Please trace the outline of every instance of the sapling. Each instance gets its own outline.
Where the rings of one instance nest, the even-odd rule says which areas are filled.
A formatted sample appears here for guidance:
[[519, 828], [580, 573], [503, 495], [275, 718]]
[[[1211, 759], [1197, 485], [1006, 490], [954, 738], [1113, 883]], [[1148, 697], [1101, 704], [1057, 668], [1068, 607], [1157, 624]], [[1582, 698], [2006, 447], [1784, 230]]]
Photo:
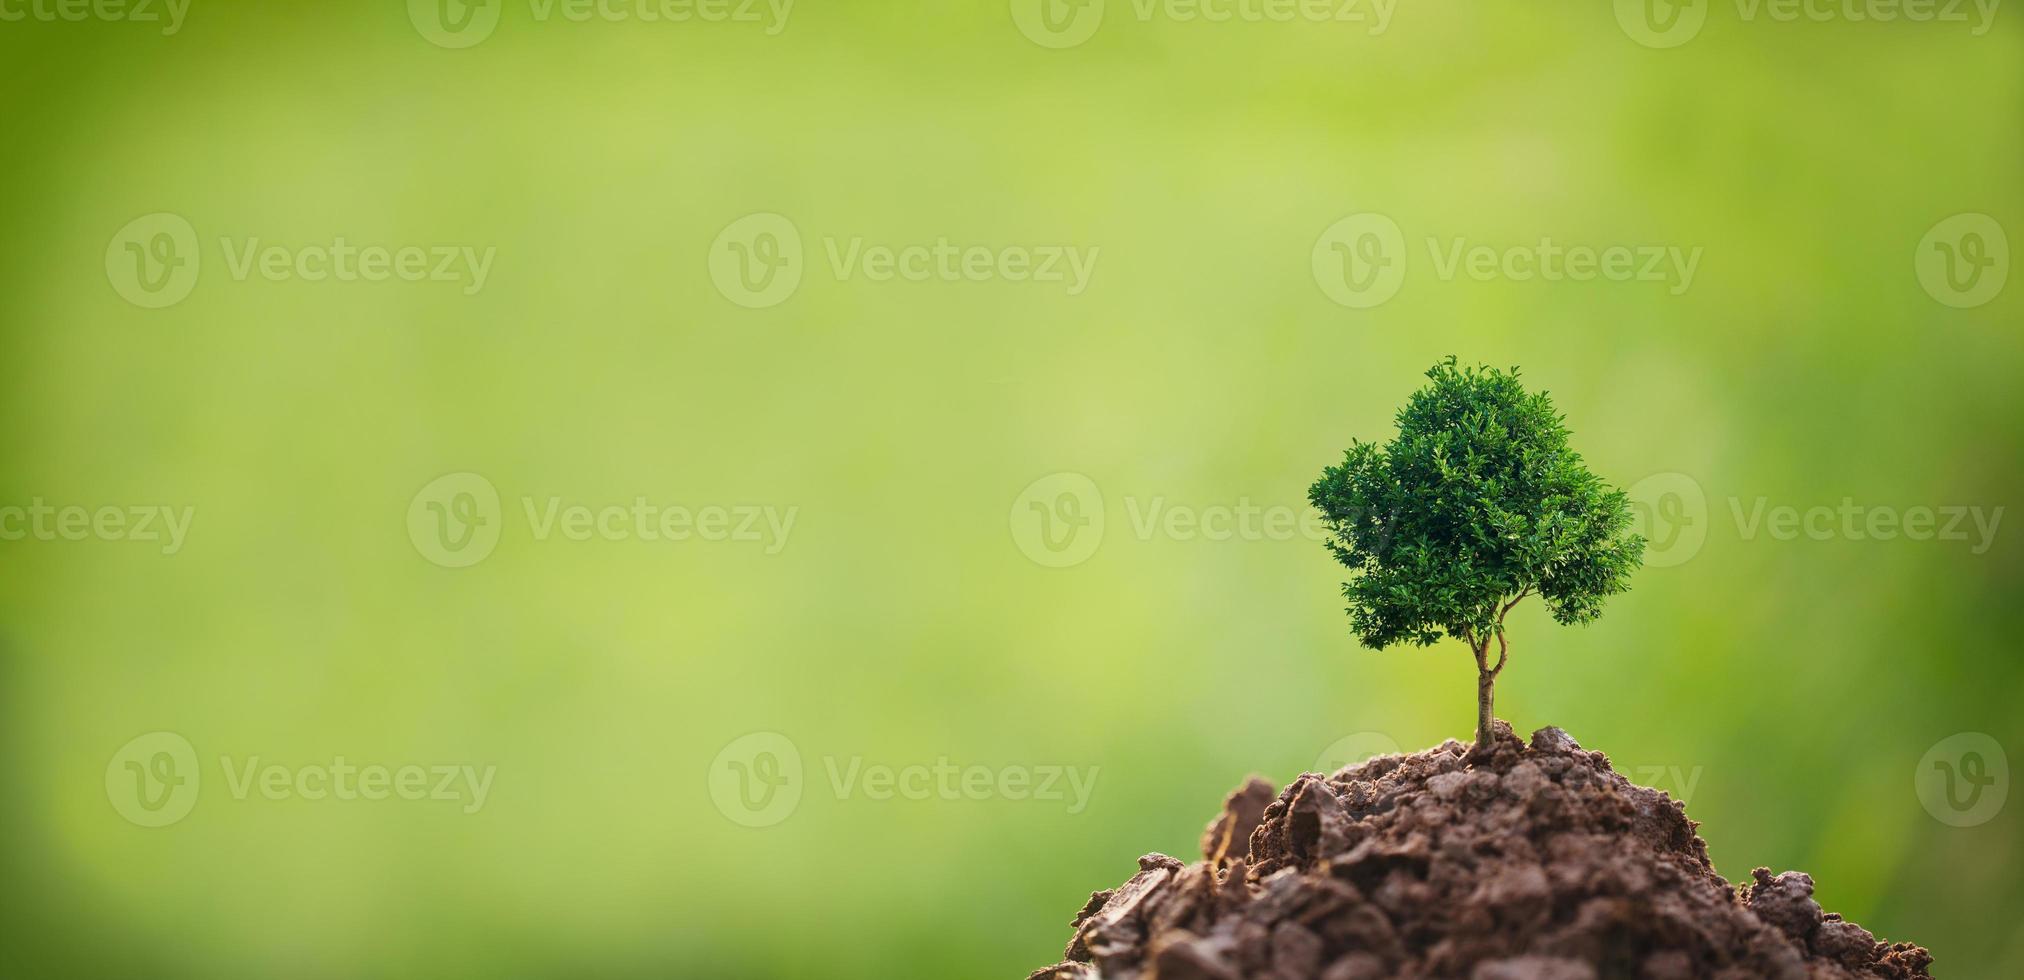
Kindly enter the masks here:
[[1628, 497], [1590, 472], [1567, 443], [1569, 433], [1546, 393], [1525, 392], [1517, 369], [1460, 368], [1452, 356], [1426, 372], [1431, 383], [1415, 392], [1397, 416], [1398, 434], [1384, 447], [1355, 440], [1340, 464], [1328, 467], [1310, 489], [1310, 500], [1323, 516], [1329, 551], [1355, 574], [1343, 587], [1353, 630], [1363, 644], [1377, 650], [1402, 642], [1428, 646], [1447, 635], [1468, 644], [1478, 669], [1476, 745], [1490, 747], [1495, 682], [1509, 659], [1505, 618], [1520, 601], [1536, 595], [1559, 624], [1584, 624], [1598, 618], [1605, 598], [1628, 589], [1628, 577], [1641, 563], [1645, 540], [1632, 532]]

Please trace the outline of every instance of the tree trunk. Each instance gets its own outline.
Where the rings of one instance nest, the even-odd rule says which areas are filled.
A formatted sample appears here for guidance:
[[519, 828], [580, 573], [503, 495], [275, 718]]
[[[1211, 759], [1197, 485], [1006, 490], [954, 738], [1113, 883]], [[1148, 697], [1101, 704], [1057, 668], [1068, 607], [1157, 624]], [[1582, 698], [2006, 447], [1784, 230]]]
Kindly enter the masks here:
[[1486, 668], [1479, 668], [1478, 691], [1478, 717], [1476, 737], [1476, 746], [1478, 750], [1486, 752], [1490, 750], [1492, 743], [1492, 725], [1494, 718], [1493, 709], [1495, 674]]

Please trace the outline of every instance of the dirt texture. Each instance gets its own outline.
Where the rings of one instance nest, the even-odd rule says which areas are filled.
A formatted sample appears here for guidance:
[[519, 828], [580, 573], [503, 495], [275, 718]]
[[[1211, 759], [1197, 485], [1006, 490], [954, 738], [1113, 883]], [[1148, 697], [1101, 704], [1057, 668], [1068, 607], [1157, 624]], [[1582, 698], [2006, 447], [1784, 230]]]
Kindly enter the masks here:
[[1032, 973], [1029, 980], [1157, 980], [1464, 978], [1468, 980], [1761, 980], [1927, 977], [1931, 956], [1917, 945], [1884, 942], [1817, 905], [1810, 876], [1757, 869], [1748, 884], [1736, 888], [1716, 874], [1681, 802], [1623, 779], [1600, 752], [1585, 751], [1558, 728], [1541, 729], [1525, 744], [1501, 721], [1488, 754], [1453, 740], [1419, 754], [1380, 756], [1328, 775], [1304, 774], [1280, 792], [1256, 777], [1234, 792], [1202, 836], [1202, 861], [1190, 864], [1156, 853], [1140, 858], [1138, 873], [1117, 888], [1094, 893], [1079, 914], [1062, 963]]

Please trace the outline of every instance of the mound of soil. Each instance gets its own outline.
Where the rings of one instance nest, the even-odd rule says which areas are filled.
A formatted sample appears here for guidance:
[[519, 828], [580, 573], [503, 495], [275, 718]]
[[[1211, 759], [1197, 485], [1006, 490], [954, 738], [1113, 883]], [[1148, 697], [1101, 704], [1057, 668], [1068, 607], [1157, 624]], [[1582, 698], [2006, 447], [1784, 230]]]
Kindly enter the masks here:
[[1255, 778], [1232, 794], [1202, 839], [1203, 861], [1190, 864], [1156, 853], [1139, 859], [1139, 872], [1118, 888], [1094, 893], [1074, 921], [1065, 962], [1035, 972], [1028, 980], [1155, 980], [1466, 978], [1470, 980], [1689, 980], [1810, 980], [1929, 977], [1930, 954], [1913, 944], [1879, 942], [1860, 926], [1820, 909], [1806, 874], [1757, 869], [1750, 884], [1735, 889], [1715, 872], [1683, 804], [1623, 779], [1600, 752], [1585, 751], [1558, 728], [1540, 729], [1526, 745], [1499, 721], [1495, 746], [1482, 755], [1453, 740], [1418, 754], [1377, 757], [1326, 776], [1305, 773], [1279, 793]]

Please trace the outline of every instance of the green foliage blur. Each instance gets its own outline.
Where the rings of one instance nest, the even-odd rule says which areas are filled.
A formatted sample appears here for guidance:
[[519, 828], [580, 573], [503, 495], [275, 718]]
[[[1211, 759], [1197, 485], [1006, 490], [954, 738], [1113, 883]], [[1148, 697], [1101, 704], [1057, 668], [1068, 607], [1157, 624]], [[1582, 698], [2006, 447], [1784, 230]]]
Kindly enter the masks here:
[[[2024, 289], [2007, 249], [2024, 241], [2024, 24], [2010, 8], [1962, 7], [1965, 20], [1775, 17], [1772, 5], [1700, 4], [1661, 31], [1635, 5], [1349, 4], [1362, 20], [1191, 19], [1150, 0], [1064, 6], [848, 2], [751, 5], [754, 21], [661, 18], [659, 2], [178, 3], [180, 24], [58, 17], [53, 0], [6, 0], [0, 270], [0, 935], [10, 975], [114, 977], [1012, 977], [1055, 960], [1087, 892], [1121, 882], [1147, 850], [1187, 856], [1224, 793], [1255, 771], [1280, 784], [1346, 745], [1417, 748], [1470, 733], [1472, 661], [1461, 643], [1374, 654], [1343, 627], [1337, 567], [1303, 495], [1317, 463], [1380, 431], [1438, 358], [1520, 366], [1572, 421], [1588, 468], [1631, 494], [1647, 566], [1597, 623], [1562, 629], [1521, 605], [1497, 708], [1522, 733], [1552, 723], [1689, 805], [1720, 871], [1808, 870], [1823, 904], [1888, 938], [1930, 945], [1943, 977], [2024, 976], [2024, 805], [2007, 781], [2024, 756], [2024, 666], [2012, 638], [2024, 560], [2011, 510], [2024, 483]], [[1928, 756], [1957, 732], [1980, 736], [1959, 800]]]

